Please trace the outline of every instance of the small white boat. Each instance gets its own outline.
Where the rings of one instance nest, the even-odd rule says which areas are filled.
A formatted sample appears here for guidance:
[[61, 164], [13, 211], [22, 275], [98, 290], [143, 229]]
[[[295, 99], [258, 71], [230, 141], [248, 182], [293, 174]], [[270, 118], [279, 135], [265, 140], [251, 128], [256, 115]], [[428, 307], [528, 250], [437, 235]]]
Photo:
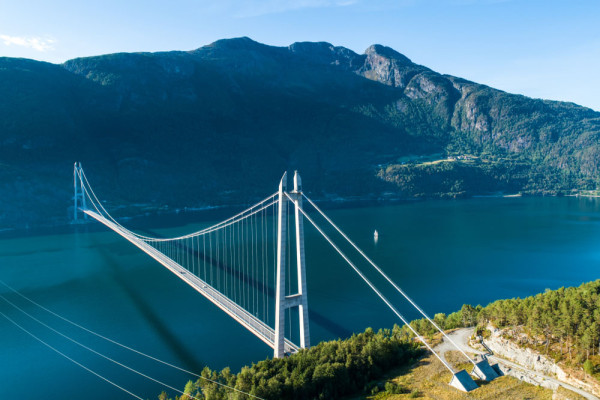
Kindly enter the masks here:
[[376, 230], [374, 230], [374, 239], [377, 240], [379, 236], [378, 231]]

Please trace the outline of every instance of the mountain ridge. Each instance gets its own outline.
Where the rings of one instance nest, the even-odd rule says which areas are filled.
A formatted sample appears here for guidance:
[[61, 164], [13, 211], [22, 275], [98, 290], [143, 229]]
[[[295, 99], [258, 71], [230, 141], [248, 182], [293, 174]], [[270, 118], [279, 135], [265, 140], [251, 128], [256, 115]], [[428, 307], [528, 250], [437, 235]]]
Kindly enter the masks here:
[[[534, 193], [559, 193], [596, 188], [600, 161], [600, 113], [571, 103], [534, 99], [504, 92], [465, 79], [439, 73], [415, 63], [394, 49], [379, 45], [369, 46], [363, 54], [325, 42], [297, 42], [285, 47], [270, 46], [245, 38], [220, 40], [191, 51], [120, 53], [72, 59], [60, 65], [21, 59], [0, 58], [0, 88], [5, 95], [0, 102], [0, 189], [6, 194], [0, 202], [0, 224], [15, 226], [59, 223], [66, 220], [70, 194], [67, 181], [73, 161], [80, 160], [104, 197], [116, 203], [144, 203], [150, 209], [166, 205], [177, 207], [241, 203], [257, 198], [275, 186], [283, 170], [299, 169], [318, 198], [358, 196], [363, 198], [464, 196], [499, 191]], [[30, 216], [28, 208], [35, 208], [35, 193], [50, 205]], [[473, 162], [456, 162], [463, 154], [473, 158]]]

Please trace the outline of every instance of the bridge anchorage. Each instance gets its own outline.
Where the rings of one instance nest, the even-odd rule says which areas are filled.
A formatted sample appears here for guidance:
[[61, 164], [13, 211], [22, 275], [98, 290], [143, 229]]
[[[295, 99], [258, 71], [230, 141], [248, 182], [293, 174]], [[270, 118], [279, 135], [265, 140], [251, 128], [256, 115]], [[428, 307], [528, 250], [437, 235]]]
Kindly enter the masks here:
[[[347, 256], [303, 208], [303, 200], [348, 244], [356, 251], [361, 262], [368, 264], [370, 271], [385, 279], [386, 283], [435, 327], [473, 366], [472, 375], [482, 380], [492, 380], [498, 376], [486, 359], [477, 362], [467, 354], [376, 264], [303, 192], [300, 174], [294, 173], [292, 190], [288, 192], [288, 178], [286, 172], [280, 181], [278, 191], [245, 210], [219, 223], [186, 235], [166, 238], [145, 236], [127, 229], [109, 214], [92, 189], [80, 163], [74, 163], [74, 221], [78, 221], [78, 212], [101, 223], [136, 246], [189, 285], [273, 349], [276, 359], [310, 346], [310, 336], [305, 262], [304, 219], [308, 221], [354, 271], [400, 320], [412, 331], [415, 336], [452, 374], [450, 385], [462, 391], [477, 389], [477, 384], [465, 370], [456, 372], [410, 323], [358, 267], [356, 262]], [[299, 344], [293, 342], [292, 316], [297, 317]], [[293, 233], [289, 225], [293, 219]]]

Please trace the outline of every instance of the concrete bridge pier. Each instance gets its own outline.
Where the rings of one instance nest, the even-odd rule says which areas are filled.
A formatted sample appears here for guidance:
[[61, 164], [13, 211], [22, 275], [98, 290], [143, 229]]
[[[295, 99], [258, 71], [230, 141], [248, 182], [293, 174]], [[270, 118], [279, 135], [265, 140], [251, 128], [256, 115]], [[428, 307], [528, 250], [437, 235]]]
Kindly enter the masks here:
[[450, 386], [454, 387], [459, 390], [466, 392], [468, 392], [478, 388], [478, 386], [466, 370], [464, 369], [454, 374], [450, 382]]

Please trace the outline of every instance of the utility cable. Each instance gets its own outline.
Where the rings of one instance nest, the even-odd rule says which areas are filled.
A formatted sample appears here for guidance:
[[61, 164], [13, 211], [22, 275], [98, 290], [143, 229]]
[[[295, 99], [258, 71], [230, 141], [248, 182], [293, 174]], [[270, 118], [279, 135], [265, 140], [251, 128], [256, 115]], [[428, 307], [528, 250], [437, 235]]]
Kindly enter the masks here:
[[2, 316], [14, 325], [44, 345], [65, 358], [75, 364], [98, 377], [103, 380], [112, 385], [123, 391], [131, 396], [140, 400], [144, 400], [143, 398], [133, 393], [122, 387], [105, 377], [87, 367], [68, 356], [44, 341], [30, 332], [6, 315], [0, 311], [0, 315]]
[[261, 398], [213, 380], [202, 376], [162, 360], [125, 345], [91, 330], [66, 318], [36, 302], [5, 283], [4, 281], [0, 280], [0, 283], [19, 296], [36, 306], [62, 320], [76, 327], [113, 344], [147, 358], [180, 371], [194, 376], [204, 380], [232, 390], [242, 394], [244, 394], [254, 398], [264, 400]]
[[189, 394], [187, 394], [167, 384], [149, 376], [135, 369], [128, 366], [105, 355], [77, 341], [46, 324], [25, 311], [0, 294], [0, 298], [9, 304], [14, 308], [27, 316], [36, 322], [64, 338], [81, 347], [119, 366], [137, 374], [143, 377], [181, 394], [184, 394], [196, 400], [201, 400]]

